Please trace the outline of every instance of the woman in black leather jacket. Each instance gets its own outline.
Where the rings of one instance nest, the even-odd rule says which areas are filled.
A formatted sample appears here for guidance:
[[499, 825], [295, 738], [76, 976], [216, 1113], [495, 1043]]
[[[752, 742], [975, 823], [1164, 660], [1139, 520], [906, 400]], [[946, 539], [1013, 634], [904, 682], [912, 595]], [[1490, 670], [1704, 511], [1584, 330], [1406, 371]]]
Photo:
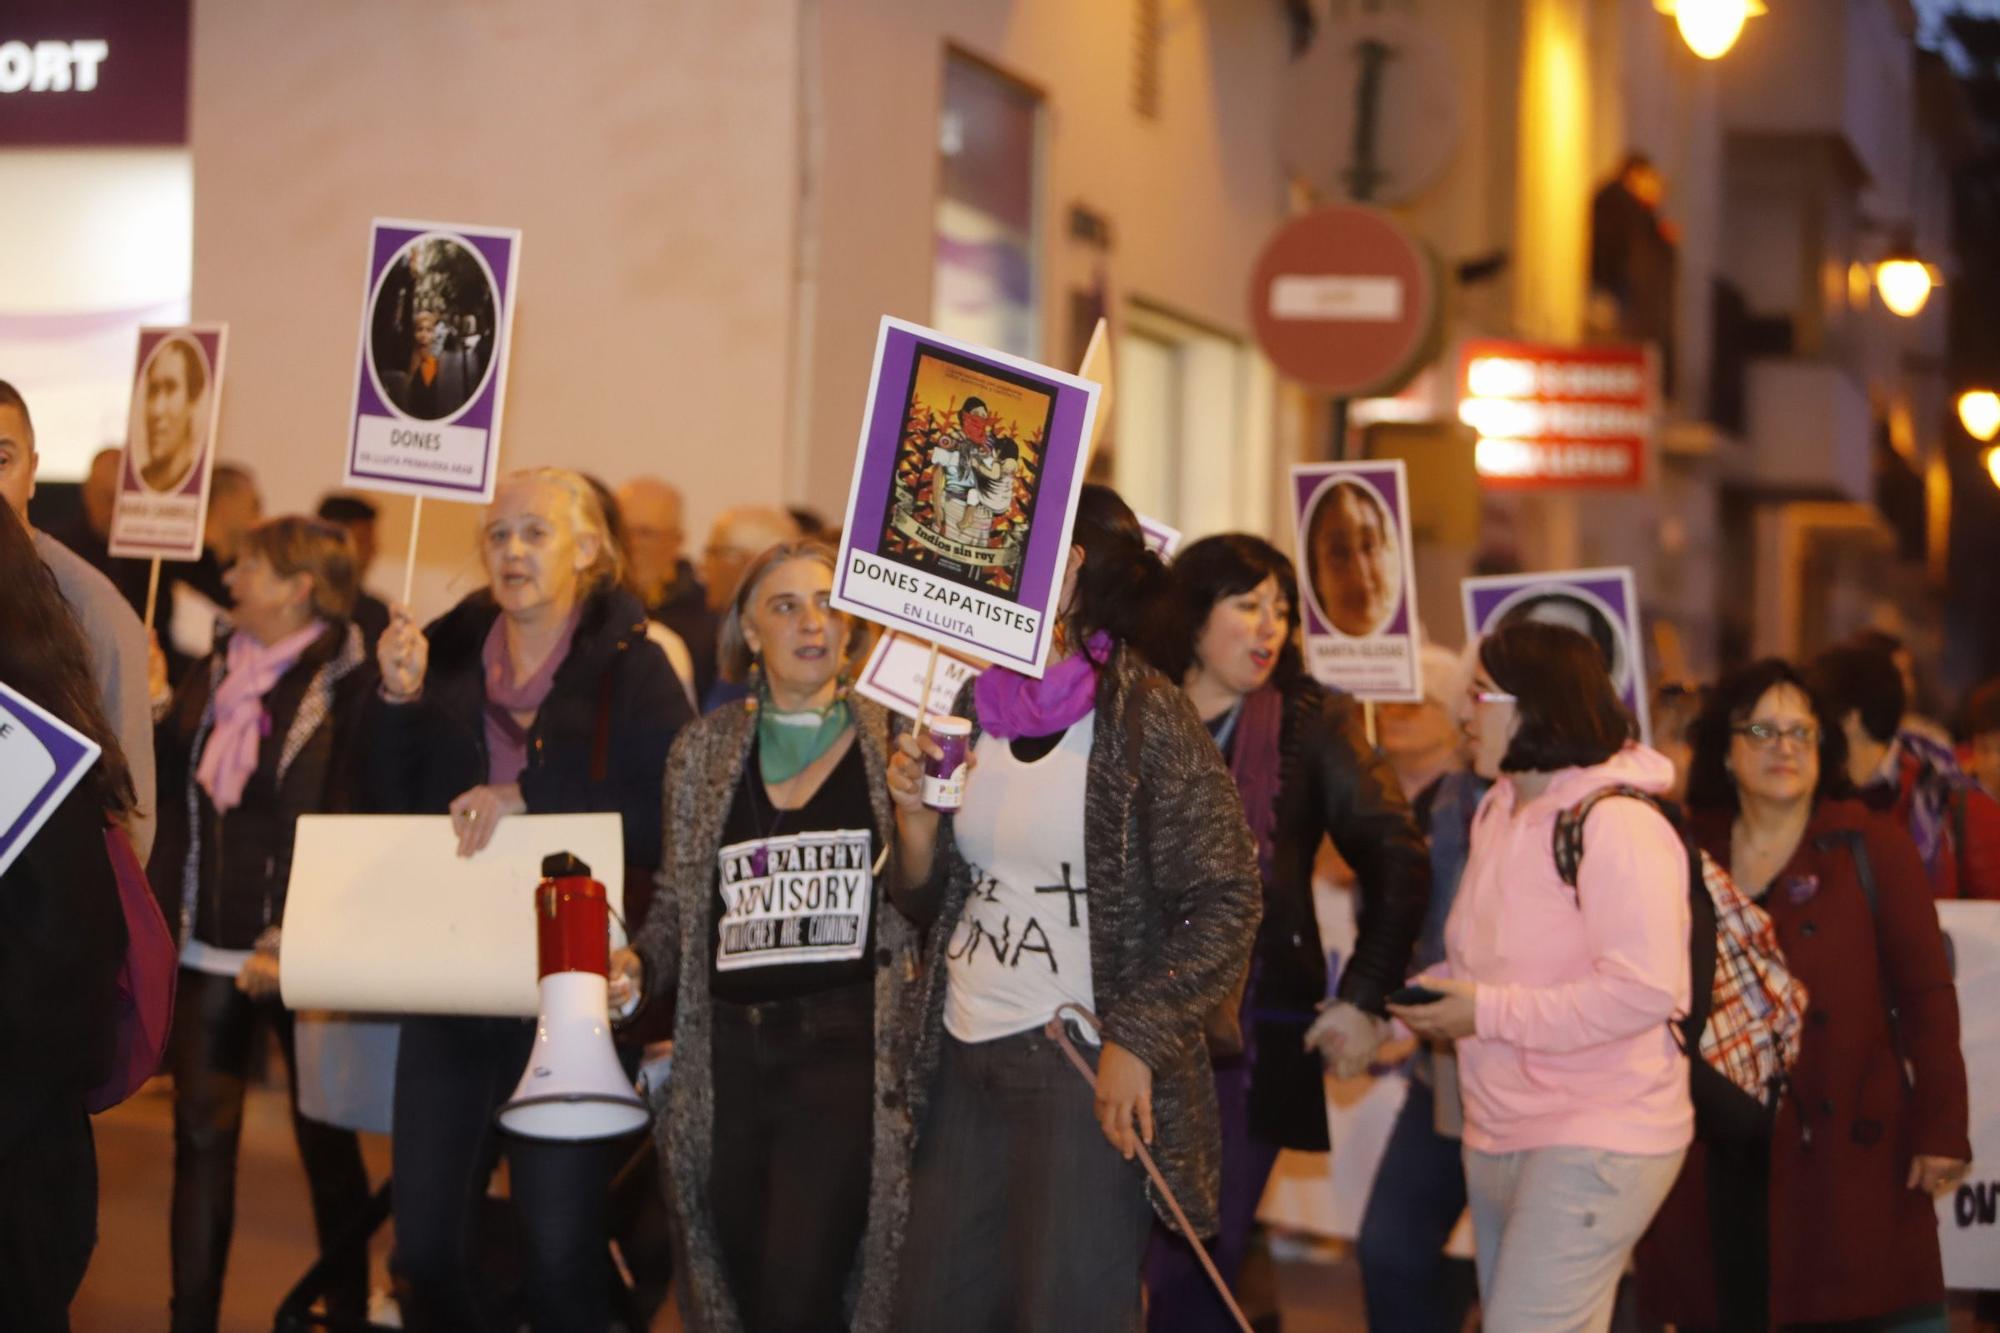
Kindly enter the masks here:
[[[1223, 1133], [1222, 1228], [1215, 1255], [1225, 1277], [1234, 1284], [1264, 1185], [1280, 1148], [1328, 1151], [1321, 1059], [1341, 1077], [1363, 1072], [1387, 1032], [1383, 999], [1401, 985], [1424, 920], [1430, 888], [1428, 852], [1390, 767], [1366, 740], [1361, 705], [1307, 677], [1297, 648], [1298, 594], [1292, 563], [1271, 544], [1248, 534], [1223, 534], [1191, 544], [1172, 566], [1177, 615], [1155, 652], [1171, 678], [1178, 679], [1224, 753], [1257, 842], [1264, 889], [1264, 914], [1241, 1010], [1242, 1051], [1214, 1062]], [[1232, 1323], [1184, 1242], [1158, 1234], [1148, 1268], [1151, 1331], [1227, 1329]], [[1357, 941], [1331, 997], [1313, 902], [1312, 869], [1321, 837], [1328, 836], [1357, 875]]]
[[[172, 1328], [178, 1332], [216, 1329], [233, 1223], [237, 1155], [246, 1079], [259, 1037], [274, 1030], [292, 1066], [294, 1017], [278, 1000], [279, 938], [298, 816], [344, 810], [354, 723], [374, 676], [350, 616], [358, 592], [353, 548], [344, 530], [316, 520], [287, 516], [255, 528], [225, 578], [233, 599], [234, 632], [185, 677], [157, 737], [162, 817], [148, 875], [183, 946], [171, 1054], [175, 1086], [175, 1162], [172, 1216]], [[323, 1252], [365, 1208], [370, 1186], [355, 1134], [299, 1115], [296, 1069], [291, 1080], [293, 1129], [310, 1188], [316, 1230]], [[340, 1260], [329, 1287], [328, 1316], [334, 1328], [359, 1327], [366, 1317], [367, 1259], [357, 1251]]]

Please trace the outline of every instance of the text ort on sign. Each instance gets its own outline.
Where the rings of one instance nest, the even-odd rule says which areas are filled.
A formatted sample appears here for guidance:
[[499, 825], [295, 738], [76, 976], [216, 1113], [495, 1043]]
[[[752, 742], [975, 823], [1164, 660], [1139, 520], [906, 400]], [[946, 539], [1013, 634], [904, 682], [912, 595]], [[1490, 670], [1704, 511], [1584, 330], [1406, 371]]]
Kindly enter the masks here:
[[1476, 464], [1482, 480], [1490, 486], [1524, 488], [1563, 487], [1635, 488], [1646, 481], [1646, 458], [1658, 414], [1657, 372], [1650, 350], [1644, 346], [1564, 347], [1478, 338], [1464, 343], [1460, 353], [1460, 419], [1478, 433]]

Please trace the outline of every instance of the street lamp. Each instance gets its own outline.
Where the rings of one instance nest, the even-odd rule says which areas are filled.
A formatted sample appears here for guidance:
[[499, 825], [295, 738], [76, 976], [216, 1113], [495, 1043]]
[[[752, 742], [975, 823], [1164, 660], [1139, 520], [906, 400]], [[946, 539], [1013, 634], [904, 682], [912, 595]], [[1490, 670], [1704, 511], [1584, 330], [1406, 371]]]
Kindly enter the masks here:
[[1989, 476], [1997, 487], [2000, 487], [2000, 448], [1986, 450], [1985, 461]]
[[1735, 44], [1748, 18], [1766, 14], [1768, 10], [1764, 0], [1653, 0], [1656, 11], [1674, 17], [1683, 40], [1698, 57], [1708, 60], [1718, 59]]
[[1964, 392], [1957, 398], [1957, 411], [1962, 425], [1969, 435], [1982, 442], [1992, 442], [2000, 432], [2000, 395], [1991, 390], [1980, 389]]
[[1903, 232], [1893, 242], [1875, 268], [1876, 287], [1885, 305], [1898, 316], [1909, 318], [1921, 312], [1938, 281], [1936, 271], [1917, 255], [1907, 232]]

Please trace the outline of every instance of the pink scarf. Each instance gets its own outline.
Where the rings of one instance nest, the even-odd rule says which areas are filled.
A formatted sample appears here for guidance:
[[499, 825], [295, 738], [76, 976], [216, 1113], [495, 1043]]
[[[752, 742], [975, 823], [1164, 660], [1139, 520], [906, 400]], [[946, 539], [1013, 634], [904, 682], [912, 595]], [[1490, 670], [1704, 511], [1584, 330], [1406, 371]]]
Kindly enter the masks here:
[[504, 614], [494, 620], [482, 648], [486, 703], [484, 723], [489, 762], [488, 783], [499, 784], [515, 783], [527, 765], [529, 734], [514, 715], [538, 713], [552, 688], [557, 670], [569, 655], [580, 616], [581, 607], [572, 610], [555, 645], [537, 671], [525, 681], [515, 683], [507, 646]]
[[1088, 639], [1085, 650], [1049, 667], [1041, 679], [1031, 678], [1003, 667], [990, 667], [975, 679], [975, 699], [981, 730], [999, 739], [1033, 738], [1061, 733], [1082, 720], [1095, 707], [1100, 661], [1108, 661], [1114, 646], [1109, 636], [1101, 632]]
[[269, 730], [269, 717], [263, 705], [264, 697], [328, 628], [325, 622], [315, 618], [307, 626], [268, 646], [247, 632], [238, 632], [229, 639], [224, 679], [216, 690], [213, 701], [214, 723], [198, 766], [197, 779], [220, 814], [240, 805], [243, 791], [257, 767], [261, 741]]

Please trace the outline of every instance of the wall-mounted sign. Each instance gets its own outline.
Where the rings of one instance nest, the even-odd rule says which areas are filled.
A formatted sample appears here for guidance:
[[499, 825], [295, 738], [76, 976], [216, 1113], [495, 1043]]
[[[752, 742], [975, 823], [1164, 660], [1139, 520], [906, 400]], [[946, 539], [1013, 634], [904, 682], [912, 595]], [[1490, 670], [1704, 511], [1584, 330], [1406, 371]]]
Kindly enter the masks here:
[[1324, 207], [1291, 219], [1267, 243], [1257, 262], [1250, 290], [1250, 316], [1260, 346], [1283, 374], [1310, 387], [1344, 398], [1395, 392], [1419, 366], [1437, 328], [1438, 287], [1428, 251], [1417, 237], [1389, 214], [1359, 205]]
[[1483, 483], [1500, 488], [1637, 488], [1646, 482], [1648, 452], [1658, 419], [1658, 369], [1652, 350], [1643, 346], [1565, 347], [1477, 338], [1462, 344], [1459, 359], [1460, 419], [1478, 433], [1476, 466]]
[[187, 143], [191, 0], [10, 0], [0, 8], [0, 147], [43, 146], [169, 146]]

